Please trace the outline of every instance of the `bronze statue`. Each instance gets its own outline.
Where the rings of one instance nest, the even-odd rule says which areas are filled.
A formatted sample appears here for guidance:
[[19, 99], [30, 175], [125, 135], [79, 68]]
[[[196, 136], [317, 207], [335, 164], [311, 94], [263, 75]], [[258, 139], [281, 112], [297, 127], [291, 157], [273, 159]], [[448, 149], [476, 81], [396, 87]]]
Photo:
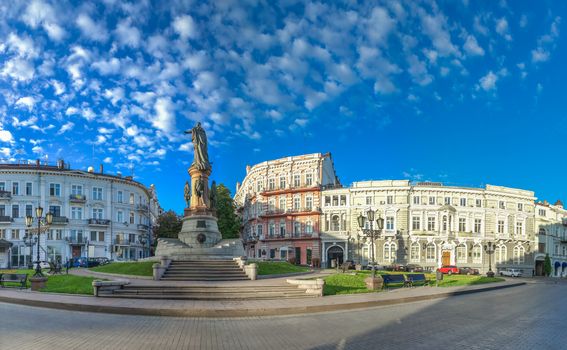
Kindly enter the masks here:
[[194, 160], [191, 166], [195, 166], [199, 170], [205, 171], [211, 169], [211, 165], [208, 158], [207, 143], [207, 139], [205, 131], [201, 126], [199, 121], [196, 126], [191, 129], [185, 131], [184, 134], [192, 134], [192, 140], [194, 148]]
[[184, 189], [184, 197], [186, 204], [187, 207], [191, 207], [190, 206], [191, 190], [190, 185], [188, 181], [187, 180]]
[[198, 180], [196, 182], [195, 186], [195, 190], [197, 197], [201, 200], [203, 199], [204, 191], [204, 187], [205, 185], [202, 176], [199, 176]]
[[216, 183], [217, 182], [213, 181], [211, 186], [210, 193], [210, 208], [212, 209], [216, 209], [217, 203], [217, 190]]

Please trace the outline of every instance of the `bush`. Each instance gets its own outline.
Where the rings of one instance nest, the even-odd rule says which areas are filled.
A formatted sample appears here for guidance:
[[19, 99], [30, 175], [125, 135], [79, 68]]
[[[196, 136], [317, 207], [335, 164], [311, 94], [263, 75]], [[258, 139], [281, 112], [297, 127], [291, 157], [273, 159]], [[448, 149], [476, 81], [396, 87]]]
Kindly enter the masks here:
[[288, 263], [289, 263], [293, 265], [297, 264], [296, 263], [296, 258], [294, 257], [290, 257], [289, 259], [288, 257], [288, 261], [287, 259]]
[[320, 268], [321, 265], [320, 260], [319, 258], [312, 258], [312, 266], [315, 268]]

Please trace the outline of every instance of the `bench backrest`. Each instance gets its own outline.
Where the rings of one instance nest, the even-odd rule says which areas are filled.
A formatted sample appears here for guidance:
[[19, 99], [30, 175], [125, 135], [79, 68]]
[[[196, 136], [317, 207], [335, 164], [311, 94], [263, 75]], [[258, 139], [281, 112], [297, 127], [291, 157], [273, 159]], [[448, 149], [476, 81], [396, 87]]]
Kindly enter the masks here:
[[425, 275], [423, 274], [408, 274], [407, 276], [409, 281], [425, 281], [426, 279]]
[[19, 281], [26, 280], [27, 278], [27, 274], [2, 274], [1, 276], [1, 280], [4, 281]]
[[403, 275], [401, 274], [394, 274], [390, 275], [386, 274], [382, 276], [385, 283], [401, 283], [405, 282], [405, 279]]

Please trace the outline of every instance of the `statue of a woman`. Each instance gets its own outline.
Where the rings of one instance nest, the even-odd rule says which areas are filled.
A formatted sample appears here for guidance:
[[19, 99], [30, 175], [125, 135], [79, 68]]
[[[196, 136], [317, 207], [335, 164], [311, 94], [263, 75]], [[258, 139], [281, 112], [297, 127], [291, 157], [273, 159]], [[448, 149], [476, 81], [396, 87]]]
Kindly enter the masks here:
[[184, 132], [186, 134], [191, 134], [194, 148], [194, 160], [191, 166], [195, 166], [199, 170], [211, 170], [211, 165], [208, 159], [207, 143], [207, 139], [205, 131], [201, 126], [199, 121], [196, 126], [191, 129]]
[[214, 180], [211, 185], [210, 194], [210, 208], [212, 209], [216, 209], [217, 203], [217, 190], [216, 183]]
[[204, 192], [204, 182], [202, 176], [201, 177], [200, 175], [195, 184], [195, 191], [198, 198], [198, 199], [203, 201], [203, 203], [205, 202], [203, 198]]
[[190, 206], [191, 190], [190, 185], [188, 181], [187, 180], [184, 189], [184, 197], [186, 204], [187, 207], [191, 207]]

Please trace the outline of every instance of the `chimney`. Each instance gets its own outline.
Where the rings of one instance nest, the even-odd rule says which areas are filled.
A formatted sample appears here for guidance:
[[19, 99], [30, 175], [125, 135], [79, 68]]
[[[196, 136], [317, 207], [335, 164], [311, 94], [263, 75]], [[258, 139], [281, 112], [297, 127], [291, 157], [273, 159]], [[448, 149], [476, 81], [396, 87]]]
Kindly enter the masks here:
[[103, 174], [104, 169], [103, 164], [100, 164], [99, 173], [102, 174]]

